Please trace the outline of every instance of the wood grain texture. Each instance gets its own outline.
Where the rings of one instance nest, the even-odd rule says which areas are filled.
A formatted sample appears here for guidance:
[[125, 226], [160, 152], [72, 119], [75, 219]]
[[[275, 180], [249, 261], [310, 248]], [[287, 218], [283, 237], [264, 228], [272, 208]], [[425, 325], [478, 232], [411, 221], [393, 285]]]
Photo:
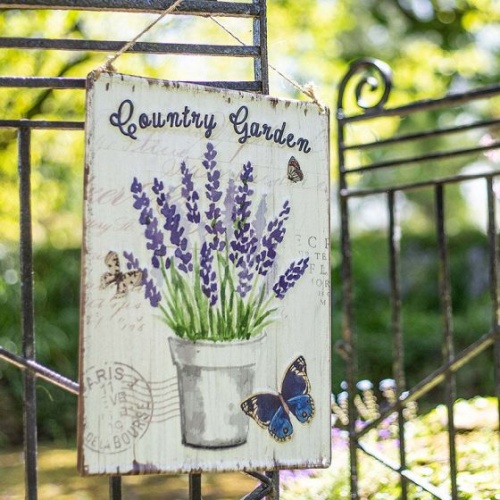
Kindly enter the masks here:
[[315, 105], [226, 90], [106, 73], [89, 76], [86, 133], [85, 205], [80, 346], [79, 470], [84, 474], [143, 474], [327, 466], [330, 461], [330, 336], [329, 177], [328, 114], [322, 114]]

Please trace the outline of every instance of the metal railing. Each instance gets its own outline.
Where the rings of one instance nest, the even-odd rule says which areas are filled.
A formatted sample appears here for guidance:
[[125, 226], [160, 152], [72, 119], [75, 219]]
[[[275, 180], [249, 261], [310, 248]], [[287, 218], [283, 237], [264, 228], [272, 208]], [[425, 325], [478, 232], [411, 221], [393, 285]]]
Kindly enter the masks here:
[[[409, 487], [414, 485], [438, 499], [459, 499], [457, 480], [457, 430], [454, 420], [454, 404], [457, 396], [456, 373], [479, 354], [489, 350], [495, 370], [494, 392], [500, 397], [500, 365], [498, 215], [495, 186], [500, 170], [489, 166], [470, 172], [462, 170], [482, 154], [500, 148], [500, 140], [491, 138], [486, 144], [477, 138], [500, 124], [500, 117], [494, 115], [493, 99], [500, 97], [500, 86], [453, 94], [440, 99], [420, 101], [397, 107], [386, 107], [391, 92], [392, 77], [390, 68], [380, 60], [364, 59], [352, 64], [339, 87], [337, 114], [340, 222], [341, 243], [342, 339], [337, 345], [339, 353], [345, 359], [349, 418], [351, 499], [359, 498], [360, 474], [358, 453], [362, 451], [400, 475], [400, 499], [412, 498]], [[387, 284], [387, 316], [386, 335], [392, 337], [393, 378], [396, 384], [397, 401], [380, 412], [379, 416], [360, 429], [356, 424], [357, 414], [355, 400], [360, 371], [359, 360], [361, 342], [366, 343], [370, 332], [358, 330], [357, 320], [361, 312], [356, 306], [355, 290], [358, 279], [353, 271], [353, 257], [370, 259], [370, 255], [361, 254], [352, 233], [352, 225], [360, 215], [356, 210], [356, 201], [378, 199], [378, 230], [384, 232], [386, 240]], [[407, 381], [408, 368], [405, 364], [405, 338], [404, 307], [407, 296], [403, 286], [402, 259], [404, 255], [401, 242], [405, 234], [401, 211], [409, 196], [416, 192], [431, 192], [427, 199], [433, 211], [431, 229], [435, 243], [434, 257], [439, 271], [434, 278], [439, 302], [440, 319], [434, 330], [441, 331], [441, 355], [440, 366], [410, 387]], [[456, 353], [452, 292], [455, 286], [450, 278], [450, 261], [453, 250], [448, 243], [449, 193], [456, 185], [480, 180], [483, 184], [489, 268], [490, 321], [484, 332], [478, 332], [474, 341]], [[403, 409], [426, 395], [438, 385], [445, 386], [442, 401], [447, 410], [449, 484], [433, 484], [426, 478], [412, 471], [407, 464], [408, 450]], [[363, 439], [393, 413], [398, 413], [399, 462], [390, 459]], [[458, 110], [450, 124], [435, 128], [425, 128], [453, 109]], [[383, 135], [381, 121], [390, 117], [399, 123]], [[465, 124], [459, 113], [468, 105], [476, 105], [476, 111], [469, 115]], [[437, 113], [433, 120], [409, 120], [426, 113]], [[355, 127], [366, 127], [373, 123], [372, 131], [357, 131]], [[477, 110], [479, 102], [486, 103], [482, 112]], [[347, 110], [349, 102], [355, 110], [349, 114]], [[425, 123], [420, 130], [414, 124]], [[371, 309], [365, 298], [365, 309]]]
[[[13, 129], [17, 130], [20, 222], [21, 341], [23, 354], [19, 355], [0, 345], [0, 358], [23, 370], [23, 401], [25, 472], [25, 494], [27, 499], [33, 500], [38, 497], [37, 456], [37, 408], [36, 379], [40, 378], [78, 397], [79, 387], [77, 383], [37, 362], [35, 347], [35, 330], [33, 242], [31, 170], [31, 132], [35, 129], [80, 131], [84, 129], [84, 121], [16, 119], [3, 115], [0, 119], [0, 129]], [[191, 16], [238, 18], [252, 20], [252, 45], [244, 46], [240, 44], [227, 45], [136, 42], [128, 52], [134, 53], [166, 55], [220, 56], [228, 58], [250, 58], [253, 63], [253, 80], [244, 81], [224, 80], [191, 82], [226, 89], [241, 90], [268, 94], [267, 33], [266, 0], [255, 0], [248, 2], [223, 2], [207, 0], [183, 0], [172, 14]], [[139, 13], [162, 13], [175, 3], [171, 0], [85, 0], [81, 2], [52, 0], [15, 1], [0, 1], [1, 9], [98, 11], [110, 13], [120, 12], [135, 15]], [[103, 41], [80, 39], [62, 39], [11, 37], [2, 37], [0, 41], [0, 49], [43, 50], [116, 53], [127, 41]], [[85, 89], [86, 78], [47, 75], [29, 77], [12, 75], [0, 76], [0, 88], [19, 89], [40, 89], [81, 91]], [[260, 485], [243, 498], [250, 500], [279, 497], [279, 473], [271, 472], [246, 472], [260, 481]], [[194, 473], [189, 475], [189, 499], [201, 499], [201, 474]], [[109, 482], [109, 496], [113, 499], [122, 498], [121, 476], [111, 476]]]
[[[354, 127], [390, 117], [399, 119], [427, 112], [439, 113], [451, 108], [500, 97], [500, 87], [496, 86], [391, 108], [386, 107], [392, 85], [390, 69], [380, 61], [364, 60], [353, 64], [340, 85], [337, 111], [341, 250], [341, 276], [343, 319], [342, 340], [337, 347], [345, 361], [349, 400], [350, 468], [351, 498], [359, 498], [358, 452], [366, 453], [400, 475], [401, 499], [409, 498], [412, 483], [438, 498], [458, 499], [456, 447], [456, 431], [453, 405], [456, 393], [455, 373], [481, 353], [490, 350], [496, 370], [495, 386], [496, 396], [500, 394], [500, 361], [498, 271], [498, 208], [496, 204], [495, 184], [500, 171], [492, 170], [468, 174], [430, 169], [424, 178], [396, 182], [386, 173], [432, 162], [436, 164], [454, 159], [459, 161], [500, 147], [500, 141], [483, 144], [460, 144], [445, 150], [414, 146], [409, 154], [397, 156], [400, 146], [482, 130], [500, 124], [500, 118], [492, 116], [466, 124], [460, 123], [429, 130], [406, 132], [376, 140], [367, 140], [368, 134], [351, 134]], [[357, 215], [352, 204], [355, 200], [383, 197], [386, 219], [390, 322], [387, 331], [393, 340], [394, 378], [397, 384], [398, 400], [360, 430], [355, 425], [357, 415], [354, 402], [358, 377], [359, 340], [356, 325], [355, 293], [356, 278], [352, 270], [352, 255], [357, 249], [351, 226]], [[437, 254], [440, 272], [437, 282], [441, 303], [442, 360], [437, 368], [415, 384], [408, 386], [405, 365], [405, 331], [402, 320], [404, 297], [401, 274], [401, 222], [399, 216], [401, 197], [417, 190], [432, 191]], [[20, 269], [22, 316], [22, 355], [17, 355], [0, 345], [0, 358], [24, 371], [25, 498], [36, 499], [38, 490], [37, 465], [36, 379], [41, 378], [73, 394], [78, 395], [78, 384], [37, 362], [35, 348], [35, 319], [34, 303], [31, 183], [31, 136], [33, 130], [40, 129], [81, 131], [85, 127], [82, 121], [15, 119], [4, 115], [0, 120], [0, 128], [17, 130], [20, 215]], [[451, 186], [479, 179], [483, 180], [487, 211], [486, 235], [488, 239], [491, 313], [490, 326], [460, 352], [454, 352], [452, 284], [449, 277], [450, 253], [447, 235], [447, 192]], [[266, 13], [265, 0], [256, 0], [247, 3], [184, 0], [175, 12], [184, 15], [244, 18], [253, 20], [253, 42], [252, 46], [206, 45], [137, 42], [130, 51], [137, 53], [200, 55], [246, 58], [253, 59], [254, 80], [250, 81], [224, 81], [196, 82], [223, 88], [268, 93]], [[444, 400], [448, 413], [449, 484], [436, 486], [407, 467], [407, 444], [405, 440], [403, 410], [409, 403], [420, 399], [441, 383], [444, 387]], [[107, 52], [119, 50], [126, 42], [64, 39], [0, 38], [0, 49], [45, 50]], [[32, 77], [9, 75], [0, 77], [0, 88], [85, 90], [85, 79], [51, 75]], [[399, 463], [394, 463], [362, 439], [393, 412], [398, 412], [399, 442]], [[87, 0], [78, 2], [78, 11], [137, 12], [161, 13], [174, 3], [170, 0]], [[74, 0], [50, 0], [16, 1], [0, 1], [2, 9], [75, 9]], [[246, 496], [246, 500], [279, 497], [279, 474], [270, 472], [250, 474], [262, 482], [260, 486]], [[190, 499], [201, 499], [201, 474], [191, 474], [189, 480]], [[109, 484], [110, 498], [121, 498], [121, 476], [112, 476]], [[378, 102], [367, 105], [363, 101], [366, 88], [380, 91]], [[347, 113], [347, 98], [352, 97], [360, 107], [356, 113]]]

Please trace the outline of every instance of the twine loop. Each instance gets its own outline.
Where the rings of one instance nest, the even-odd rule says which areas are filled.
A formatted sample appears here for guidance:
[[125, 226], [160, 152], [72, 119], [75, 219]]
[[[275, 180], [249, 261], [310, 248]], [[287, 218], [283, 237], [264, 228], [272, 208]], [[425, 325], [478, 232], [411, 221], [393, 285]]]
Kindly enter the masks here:
[[[177, 0], [169, 7], [157, 18], [132, 39], [128, 42], [118, 51], [114, 55], [108, 56], [106, 62], [95, 71], [99, 76], [102, 72], [117, 73], [116, 69], [113, 64], [119, 57], [131, 49], [138, 41], [138, 40], [148, 32], [167, 15], [175, 11], [179, 5], [184, 1], [182, 0]], [[315, 87], [313, 83], [308, 83], [302, 86], [292, 78], [285, 74], [269, 63], [268, 64], [269, 67], [294, 87], [309, 98], [313, 103], [317, 105], [322, 113], [326, 113], [326, 106], [321, 103], [315, 93]], [[244, 42], [216, 19], [209, 15], [206, 16], [242, 45], [247, 46]]]

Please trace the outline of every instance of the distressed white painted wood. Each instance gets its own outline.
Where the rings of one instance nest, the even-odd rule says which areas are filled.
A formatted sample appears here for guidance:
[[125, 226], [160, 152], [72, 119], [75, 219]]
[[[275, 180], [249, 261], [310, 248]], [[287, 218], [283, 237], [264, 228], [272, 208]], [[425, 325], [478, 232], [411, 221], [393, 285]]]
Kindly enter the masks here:
[[329, 179], [328, 116], [312, 104], [185, 84], [103, 73], [89, 75], [86, 137], [85, 202], [80, 359], [79, 468], [85, 474], [179, 472], [327, 466], [330, 460], [330, 338]]

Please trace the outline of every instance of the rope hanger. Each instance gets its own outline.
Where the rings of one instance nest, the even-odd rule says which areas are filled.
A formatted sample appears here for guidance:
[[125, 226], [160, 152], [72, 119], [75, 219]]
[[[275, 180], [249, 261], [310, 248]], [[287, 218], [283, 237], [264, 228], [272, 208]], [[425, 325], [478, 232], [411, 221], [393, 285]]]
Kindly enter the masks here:
[[[148, 32], [167, 15], [173, 13], [182, 2], [184, 0], [177, 0], [161, 14], [151, 23], [144, 28], [141, 32], [128, 42], [118, 51], [113, 55], [108, 57], [105, 63], [97, 69], [97, 74], [104, 72], [115, 73], [116, 70], [113, 64], [117, 59], [132, 48], [136, 44], [138, 40]], [[314, 85], [310, 83], [303, 86], [287, 75], [283, 73], [271, 64], [268, 64], [269, 67], [285, 80], [298, 90], [309, 98], [313, 103], [317, 105], [322, 113], [326, 112], [326, 107], [320, 102], [315, 93]], [[247, 45], [226, 27], [216, 19], [211, 16], [206, 16], [210, 19], [234, 39], [244, 46]]]

